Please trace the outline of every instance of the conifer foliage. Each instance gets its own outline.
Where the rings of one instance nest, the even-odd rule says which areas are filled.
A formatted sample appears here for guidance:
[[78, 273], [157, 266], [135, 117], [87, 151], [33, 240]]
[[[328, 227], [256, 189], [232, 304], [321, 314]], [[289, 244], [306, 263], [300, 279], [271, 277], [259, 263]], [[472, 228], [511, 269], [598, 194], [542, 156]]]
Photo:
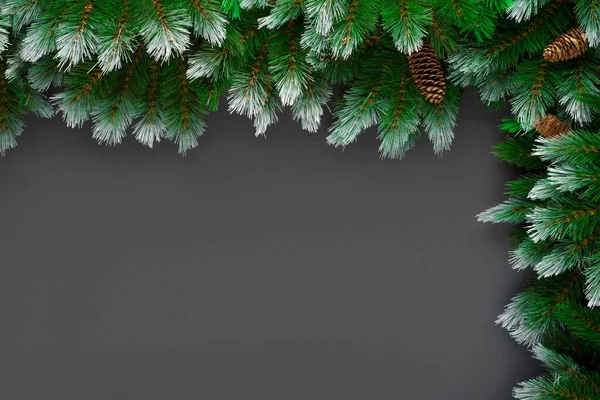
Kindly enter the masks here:
[[489, 222], [505, 222], [518, 225], [513, 234], [514, 249], [510, 253], [509, 262], [515, 270], [533, 269], [535, 276], [523, 292], [513, 297], [496, 322], [506, 328], [517, 342], [530, 348], [535, 356], [549, 369], [545, 375], [521, 383], [514, 391], [514, 397], [525, 400], [598, 399], [600, 392], [600, 271], [598, 247], [600, 243], [598, 216], [600, 209], [600, 194], [597, 183], [600, 176], [600, 137], [598, 131], [574, 130], [548, 137], [542, 136], [535, 130], [523, 130], [517, 120], [506, 120], [503, 128], [509, 132], [507, 138], [496, 147], [496, 154], [506, 161], [524, 169], [522, 176], [507, 184], [508, 200], [480, 214], [479, 220]]
[[[30, 110], [47, 117], [58, 111], [69, 127], [78, 127], [90, 120], [95, 139], [109, 145], [119, 144], [128, 133], [147, 146], [164, 139], [174, 141], [182, 153], [196, 146], [205, 128], [204, 117], [219, 106], [220, 99], [227, 98], [229, 111], [252, 118], [257, 135], [263, 135], [287, 106], [305, 130], [316, 132], [335, 85], [342, 85], [346, 90], [333, 108], [333, 120], [327, 142], [343, 147], [355, 141], [366, 128], [377, 127], [383, 157], [401, 157], [413, 144], [423, 126], [438, 153], [450, 148], [461, 92], [445, 78], [446, 58], [455, 51], [459, 37], [480, 42], [491, 37], [500, 10], [492, 4], [497, 1], [457, 0], [451, 4], [443, 0], [98, 0], [0, 0], [0, 50], [3, 64], [0, 84], [9, 94], [5, 99], [8, 105], [0, 109], [0, 153], [12, 147], [24, 127], [20, 117]], [[50, 103], [43, 93], [52, 88]]]
[[522, 169], [524, 174], [507, 185], [508, 200], [478, 215], [480, 220], [516, 224], [509, 263], [517, 270], [531, 268], [536, 276], [525, 291], [515, 296], [497, 320], [520, 343], [528, 347], [547, 368], [546, 375], [520, 383], [513, 395], [522, 400], [600, 399], [600, 0], [78, 0], [0, 0], [0, 154], [14, 147], [24, 128], [22, 117], [31, 111], [44, 118], [60, 114], [69, 128], [91, 123], [93, 135], [100, 143], [116, 145], [128, 134], [149, 147], [164, 139], [175, 143], [182, 154], [197, 146], [205, 128], [205, 116], [218, 108], [224, 98], [230, 111], [252, 119], [257, 135], [263, 135], [285, 109], [310, 133], [318, 130], [325, 110], [332, 101], [334, 85], [344, 90], [333, 106], [327, 142], [345, 148], [370, 127], [377, 131], [382, 157], [401, 158], [424, 130], [437, 154], [450, 148], [462, 89], [475, 86], [484, 104], [508, 103], [514, 116], [501, 124], [507, 138], [495, 147], [496, 156]]
[[600, 121], [598, 117], [599, 61], [598, 25], [600, 9], [597, 1], [579, 0], [575, 1], [557, 0], [542, 1], [514, 0], [507, 9], [506, 20], [499, 22], [495, 37], [485, 43], [466, 43], [452, 57], [451, 79], [458, 85], [477, 85], [482, 100], [491, 103], [508, 99], [515, 118], [505, 120], [502, 126], [508, 137], [494, 149], [500, 158], [523, 169], [523, 175], [506, 185], [509, 200], [478, 215], [481, 221], [517, 224], [513, 237], [514, 246], [509, 261], [515, 270], [532, 269], [535, 276], [525, 291], [515, 296], [497, 320], [520, 343], [528, 347], [547, 369], [546, 375], [520, 383], [513, 393], [516, 398], [525, 400], [600, 399], [600, 171]]

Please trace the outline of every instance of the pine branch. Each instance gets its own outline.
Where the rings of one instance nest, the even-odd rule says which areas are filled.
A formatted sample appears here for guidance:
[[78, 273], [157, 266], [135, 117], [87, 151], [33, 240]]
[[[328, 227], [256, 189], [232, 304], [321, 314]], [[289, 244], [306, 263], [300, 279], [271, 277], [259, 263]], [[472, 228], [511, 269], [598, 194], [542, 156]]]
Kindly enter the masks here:
[[92, 114], [93, 127], [92, 128], [93, 136], [98, 142], [113, 145], [119, 144], [125, 136], [128, 128], [137, 114], [137, 99], [134, 93], [135, 89], [135, 81], [136, 73], [139, 75], [138, 67], [145, 51], [144, 47], [139, 47], [133, 56], [131, 62], [112, 75], [116, 78], [114, 82], [107, 91], [109, 95], [100, 101], [93, 107]]
[[519, 90], [511, 101], [511, 109], [514, 115], [518, 118], [520, 123], [527, 129], [532, 128], [547, 112], [556, 103], [556, 86], [560, 79], [558, 75], [553, 68], [547, 61], [532, 60], [523, 62], [520, 66], [515, 77], [515, 81], [519, 86]]
[[219, 2], [212, 0], [188, 0], [190, 4], [190, 12], [192, 19], [193, 29], [195, 35], [204, 39], [213, 45], [220, 45], [226, 40], [227, 34], [226, 28], [227, 20], [222, 12]]
[[426, 101], [423, 106], [423, 121], [425, 130], [429, 138], [433, 145], [434, 152], [439, 155], [444, 151], [449, 150], [451, 144], [454, 137], [454, 129], [458, 112], [461, 94], [459, 89], [450, 84], [446, 85], [446, 93], [443, 101], [438, 104], [434, 104]]
[[205, 127], [205, 123], [203, 119], [206, 113], [206, 108], [197, 93], [197, 84], [188, 80], [187, 75], [188, 65], [185, 60], [181, 60], [173, 65], [169, 65], [163, 72], [169, 76], [163, 78], [163, 90], [161, 90], [161, 95], [165, 110], [164, 116], [165, 132], [165, 137], [177, 144], [181, 154], [186, 154], [187, 151], [198, 146], [198, 138], [204, 133]]
[[371, 5], [368, 1], [362, 0], [350, 0], [346, 13], [341, 21], [334, 25], [331, 35], [331, 50], [334, 57], [338, 57], [344, 59], [348, 59], [352, 54], [363, 42], [368, 36], [374, 32], [378, 23], [378, 16], [377, 9]]
[[268, 16], [259, 18], [259, 27], [266, 27], [269, 29], [275, 29], [287, 25], [296, 19], [302, 16], [305, 0], [279, 0], [274, 3]]
[[385, 59], [382, 52], [379, 58], [374, 58], [363, 72], [363, 77], [358, 79], [346, 92], [333, 113], [334, 121], [329, 130], [330, 134], [327, 138], [329, 144], [344, 147], [357, 140], [358, 136], [366, 129], [377, 124], [383, 114], [389, 108], [390, 93], [387, 83], [392, 76], [393, 67], [391, 58]]
[[481, 222], [502, 223], [510, 223], [515, 224], [524, 223], [529, 212], [537, 206], [536, 202], [529, 201], [525, 199], [511, 198], [504, 202], [489, 209], [477, 215], [477, 219]]
[[396, 1], [394, 0], [382, 0], [380, 4], [382, 20], [384, 29], [389, 32], [394, 40], [394, 44], [399, 51], [409, 54], [420, 49], [427, 34], [427, 29], [431, 23], [432, 10], [423, 1], [406, 0]]
[[68, 11], [63, 22], [57, 27], [56, 38], [56, 45], [57, 51], [55, 56], [59, 61], [59, 69], [68, 70], [77, 64], [91, 57], [97, 44], [97, 28], [92, 18], [92, 15], [96, 7], [96, 2], [93, 0], [88, 0], [78, 5], [81, 7], [74, 7]]
[[139, 17], [141, 20], [140, 33], [143, 38], [149, 54], [158, 61], [163, 62], [168, 60], [169, 58], [181, 55], [190, 46], [190, 34], [189, 30], [191, 23], [189, 16], [185, 9], [181, 7], [178, 1], [171, 3], [167, 3], [161, 0], [150, 0], [141, 10]]
[[48, 5], [48, 10], [38, 19], [33, 21], [31, 25], [27, 28], [25, 36], [22, 41], [20, 51], [20, 55], [23, 60], [29, 62], [35, 62], [47, 55], [56, 52], [57, 48], [56, 39], [57, 33], [60, 27], [65, 21], [68, 15], [69, 10], [68, 3], [58, 2], [53, 2]]
[[518, 343], [530, 347], [540, 343], [545, 338], [552, 334], [554, 330], [560, 329], [555, 313], [561, 304], [577, 302], [581, 295], [581, 286], [582, 282], [580, 270], [575, 270], [560, 276], [540, 279], [532, 281], [529, 287], [523, 292], [513, 297], [496, 322], [509, 331], [511, 335]]
[[9, 17], [5, 15], [0, 15], [0, 56], [8, 50], [10, 43], [10, 34], [9, 30], [11, 25], [11, 22]]
[[529, 222], [528, 233], [534, 241], [550, 239], [554, 240], [559, 239], [568, 238], [576, 240], [583, 239], [590, 236], [600, 228], [600, 206], [581, 204], [574, 204], [570, 206], [557, 206], [551, 205], [536, 207], [528, 214], [527, 218]]
[[600, 135], [586, 131], [572, 131], [557, 137], [547, 138], [541, 137], [537, 139], [537, 144], [534, 149], [533, 154], [540, 157], [542, 160], [554, 163], [564, 163], [574, 165], [580, 165], [597, 162], [600, 153]]
[[65, 90], [53, 96], [52, 99], [57, 106], [58, 110], [63, 113], [63, 117], [68, 127], [81, 127], [90, 117], [93, 106], [93, 101], [101, 88], [103, 81], [103, 74], [99, 67], [91, 68], [90, 63], [84, 63], [76, 66], [64, 80]]
[[586, 259], [585, 278], [586, 278], [585, 285], [585, 295], [588, 300], [588, 307], [596, 307], [600, 306], [600, 253], [597, 251], [589, 255]]
[[589, 43], [593, 47], [600, 45], [600, 0], [574, 0], [576, 14], [579, 24], [584, 32]]
[[139, 114], [140, 118], [133, 128], [133, 134], [140, 143], [152, 148], [155, 142], [159, 142], [163, 138], [166, 127], [163, 121], [164, 112], [159, 102], [160, 94], [160, 82], [159, 65], [157, 61], [151, 60], [148, 69], [148, 80], [146, 86], [145, 93], [141, 97]]
[[293, 105], [302, 95], [307, 89], [312, 77], [309, 66], [306, 61], [306, 54], [300, 47], [299, 41], [301, 30], [300, 21], [292, 20], [283, 28], [281, 33], [276, 34], [269, 49], [269, 53], [270, 63], [269, 68], [274, 80], [283, 106]]
[[40, 17], [41, 14], [48, 3], [48, 0], [5, 0], [0, 6], [0, 14], [12, 16], [12, 29], [16, 32], [20, 31], [24, 26], [28, 25]]
[[598, 65], [600, 61], [597, 57], [591, 55], [577, 60], [573, 68], [565, 68], [562, 73], [562, 78], [560, 82], [557, 86], [557, 95], [560, 104], [575, 122], [580, 125], [584, 125], [592, 122], [594, 114], [593, 108], [587, 103], [580, 98], [583, 92], [590, 96], [597, 96], [600, 92], [600, 80], [598, 76]]
[[314, 26], [315, 33], [321, 36], [327, 36], [332, 29], [334, 24], [340, 21], [340, 19], [348, 12], [348, 1], [344, 0], [305, 0], [304, 2], [306, 10], [306, 14], [310, 21], [312, 26]]
[[572, 334], [591, 345], [600, 351], [600, 313], [582, 305], [574, 304], [560, 304], [556, 310], [556, 315], [561, 324]]
[[291, 108], [293, 118], [300, 121], [302, 128], [310, 132], [316, 132], [320, 125], [325, 106], [331, 98], [332, 91], [325, 75], [320, 73], [310, 73], [311, 78], [307, 80], [307, 87], [302, 93], [300, 97], [294, 103]]
[[413, 147], [419, 133], [418, 129], [421, 121], [419, 116], [416, 111], [423, 103], [417, 94], [417, 90], [413, 82], [409, 77], [408, 70], [405, 68], [399, 75], [398, 87], [394, 89], [394, 94], [389, 103], [388, 109], [381, 118], [378, 129], [379, 137], [381, 143], [379, 148], [382, 158], [403, 158], [407, 151]]
[[128, 63], [137, 46], [132, 18], [132, 13], [130, 0], [122, 0], [120, 6], [120, 12], [106, 24], [103, 24], [99, 30], [98, 37], [98, 59], [100, 67], [105, 73], [121, 68], [124, 63]]
[[6, 62], [0, 58], [0, 155], [4, 155], [6, 151], [16, 146], [16, 139], [23, 131], [24, 125], [21, 119], [23, 113], [18, 107], [18, 103], [14, 102], [15, 94], [5, 76]]

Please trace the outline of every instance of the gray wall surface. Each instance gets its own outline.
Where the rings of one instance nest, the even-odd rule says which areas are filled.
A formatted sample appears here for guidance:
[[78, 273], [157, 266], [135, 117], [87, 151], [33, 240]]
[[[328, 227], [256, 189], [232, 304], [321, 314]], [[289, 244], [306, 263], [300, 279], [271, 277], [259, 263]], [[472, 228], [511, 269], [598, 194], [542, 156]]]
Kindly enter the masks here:
[[496, 128], [500, 115], [482, 107], [471, 93], [463, 102], [452, 151], [438, 159], [425, 137], [404, 161], [380, 161], [373, 130], [343, 151], [325, 145], [325, 129], [311, 136], [286, 115], [267, 132], [268, 140], [254, 137], [251, 121], [223, 110], [208, 117], [208, 128], [198, 147], [182, 159], [170, 142], [149, 150], [129, 138], [118, 148], [96, 146], [89, 128], [71, 131], [58, 118], [48, 121], [29, 118], [18, 148], [0, 160], [0, 272], [0, 398], [10, 400], [180, 399], [241, 400], [434, 400], [510, 400], [512, 386], [539, 373], [539, 365], [494, 322], [504, 305], [522, 288], [528, 276], [514, 272], [507, 264], [509, 227], [479, 224], [474, 215], [504, 199], [503, 184], [517, 173], [490, 154], [491, 146], [503, 138]]

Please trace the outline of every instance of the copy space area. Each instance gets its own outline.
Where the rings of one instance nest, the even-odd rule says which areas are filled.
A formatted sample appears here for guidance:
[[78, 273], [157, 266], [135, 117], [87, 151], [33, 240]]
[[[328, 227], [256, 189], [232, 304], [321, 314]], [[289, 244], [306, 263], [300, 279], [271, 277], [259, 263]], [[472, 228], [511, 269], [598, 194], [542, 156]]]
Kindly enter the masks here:
[[115, 149], [97, 146], [88, 128], [69, 130], [59, 118], [48, 121], [31, 118], [17, 148], [0, 161], [0, 255], [1, 259], [0, 300], [0, 398], [15, 400], [135, 399], [288, 400], [423, 400], [509, 400], [512, 385], [537, 375], [537, 363], [493, 322], [504, 306], [523, 286], [526, 275], [513, 272], [508, 265], [508, 227], [479, 224], [474, 215], [503, 200], [502, 187], [516, 172], [490, 155], [492, 145], [502, 139], [492, 112], [477, 104], [472, 93], [463, 100], [452, 151], [439, 158], [433, 155], [429, 142], [424, 137], [403, 161], [381, 161], [377, 155], [376, 131], [369, 131], [343, 152], [325, 145], [326, 130], [310, 135], [286, 115], [267, 132], [267, 139], [254, 137], [251, 121], [222, 110], [208, 117], [208, 128], [198, 147], [182, 159], [170, 143], [161, 143], [151, 151], [129, 138]]

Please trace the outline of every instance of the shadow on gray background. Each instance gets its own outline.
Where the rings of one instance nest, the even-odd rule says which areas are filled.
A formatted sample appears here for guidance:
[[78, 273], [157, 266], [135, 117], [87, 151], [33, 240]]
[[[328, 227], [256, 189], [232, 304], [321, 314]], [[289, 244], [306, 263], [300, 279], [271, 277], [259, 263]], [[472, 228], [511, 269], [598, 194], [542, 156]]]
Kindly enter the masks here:
[[221, 111], [208, 117], [208, 129], [197, 148], [182, 159], [171, 144], [164, 143], [150, 151], [129, 138], [117, 148], [98, 147], [88, 129], [70, 130], [58, 119], [47, 121], [30, 118], [19, 147], [0, 161], [2, 278], [0, 282], [0, 398], [13, 400], [172, 399], [306, 400], [423, 399], [509, 399], [512, 386], [539, 373], [537, 363], [493, 321], [526, 280], [507, 266], [508, 228], [477, 223], [474, 215], [504, 199], [502, 186], [515, 172], [488, 153], [503, 136], [496, 128], [499, 115], [484, 109], [472, 95], [465, 97], [452, 151], [438, 159], [425, 138], [403, 161], [380, 161], [373, 131], [342, 152], [324, 144], [325, 130], [310, 136], [287, 116], [268, 132], [268, 140], [254, 138], [250, 120]]

